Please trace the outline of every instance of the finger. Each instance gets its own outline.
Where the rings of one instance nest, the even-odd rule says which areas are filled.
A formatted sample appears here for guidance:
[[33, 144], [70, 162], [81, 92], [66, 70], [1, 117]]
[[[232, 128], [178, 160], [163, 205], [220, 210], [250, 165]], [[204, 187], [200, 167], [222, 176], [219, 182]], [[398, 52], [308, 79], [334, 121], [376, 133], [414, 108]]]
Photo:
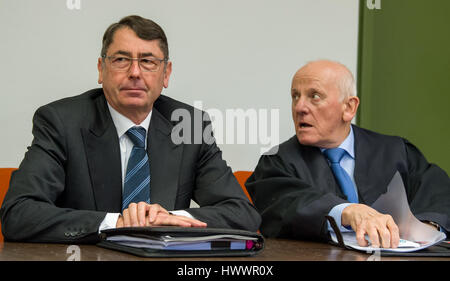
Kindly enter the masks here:
[[396, 223], [392, 220], [388, 221], [387, 226], [390, 232], [391, 240], [391, 248], [397, 248], [399, 244], [400, 238], [398, 225], [397, 227]]
[[118, 219], [116, 223], [116, 228], [119, 228], [124, 227], [123, 215], [119, 215]]
[[122, 214], [123, 218], [123, 226], [126, 227], [130, 227], [131, 225], [130, 220], [129, 213], [128, 209], [124, 209]]
[[148, 215], [149, 223], [154, 223], [156, 218], [159, 211], [159, 204], [152, 204], [149, 206]]
[[201, 221], [194, 218], [186, 217], [188, 216], [177, 215], [173, 215], [171, 216], [175, 216], [177, 219], [182, 220], [191, 224], [192, 227], [206, 227], [207, 225], [206, 223]]
[[137, 217], [139, 225], [140, 226], [145, 226], [146, 222], [146, 217], [147, 211], [149, 208], [149, 204], [148, 204], [145, 202], [139, 202], [137, 205]]
[[383, 248], [390, 248], [391, 244], [391, 237], [389, 229], [386, 227], [382, 227], [382, 229], [379, 229], [378, 232], [381, 242], [382, 249]]
[[188, 222], [182, 219], [177, 216], [168, 214], [161, 213], [160, 215], [159, 213], [153, 224], [154, 225], [168, 225], [185, 227], [189, 227], [193, 226]]
[[358, 227], [356, 231], [356, 236], [357, 242], [359, 246], [366, 247], [368, 246], [368, 242], [365, 238], [365, 234], [366, 232], [363, 227]]
[[149, 221], [150, 223], [154, 223], [155, 220], [159, 212], [163, 213], [168, 215], [170, 213], [158, 204], [151, 204], [149, 207], [148, 213]]
[[372, 226], [373, 227], [369, 227], [367, 234], [368, 234], [371, 244], [371, 247], [375, 248], [379, 248], [380, 246], [380, 242], [379, 235], [378, 231], [376, 227]]
[[137, 204], [135, 203], [131, 203], [130, 205], [129, 203], [128, 209], [130, 218], [130, 222], [131, 226], [135, 227], [139, 226], [137, 214]]
[[191, 221], [190, 222], [193, 227], [207, 227], [207, 223], [197, 220], [193, 220]]

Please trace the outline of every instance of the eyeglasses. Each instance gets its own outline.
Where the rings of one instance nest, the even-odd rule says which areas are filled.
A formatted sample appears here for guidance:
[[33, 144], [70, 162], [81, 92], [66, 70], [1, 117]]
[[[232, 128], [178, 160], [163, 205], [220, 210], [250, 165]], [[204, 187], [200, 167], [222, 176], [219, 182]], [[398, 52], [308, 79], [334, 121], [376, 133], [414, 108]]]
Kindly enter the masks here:
[[158, 71], [162, 62], [167, 62], [168, 60], [167, 58], [163, 59], [160, 59], [152, 57], [132, 58], [125, 56], [102, 56], [109, 60], [112, 69], [119, 72], [125, 72], [129, 71], [132, 61], [136, 60], [142, 72], [154, 72]]

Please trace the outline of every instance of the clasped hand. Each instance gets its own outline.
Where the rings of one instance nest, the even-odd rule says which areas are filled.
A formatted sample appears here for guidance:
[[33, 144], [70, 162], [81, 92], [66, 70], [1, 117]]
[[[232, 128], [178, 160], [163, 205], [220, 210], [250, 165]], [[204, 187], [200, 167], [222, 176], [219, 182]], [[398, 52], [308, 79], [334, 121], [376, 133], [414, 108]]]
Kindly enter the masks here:
[[131, 203], [126, 210], [124, 209], [117, 222], [116, 227], [127, 227], [150, 226], [157, 226], [166, 225], [186, 227], [206, 227], [207, 224], [196, 219], [191, 218], [183, 216], [175, 215], [170, 214], [168, 211], [158, 204], [148, 204], [144, 202], [137, 203]]

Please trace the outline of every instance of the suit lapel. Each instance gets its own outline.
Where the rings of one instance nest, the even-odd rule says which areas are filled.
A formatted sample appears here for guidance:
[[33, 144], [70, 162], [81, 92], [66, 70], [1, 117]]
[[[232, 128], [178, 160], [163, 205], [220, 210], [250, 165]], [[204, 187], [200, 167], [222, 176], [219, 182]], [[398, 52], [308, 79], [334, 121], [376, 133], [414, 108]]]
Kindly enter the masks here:
[[121, 161], [119, 143], [117, 132], [110, 115], [104, 95], [101, 95], [94, 100], [96, 111], [90, 128], [82, 128], [81, 131], [83, 137], [86, 154], [93, 191], [97, 210], [111, 212], [121, 212], [122, 190], [122, 182]]
[[[365, 134], [362, 131], [359, 127], [352, 125], [354, 133], [355, 149], [355, 162], [354, 177], [357, 188], [360, 203], [371, 205], [379, 196], [383, 192], [383, 188], [379, 186], [380, 182], [380, 176], [378, 176], [378, 172], [370, 167], [377, 167], [373, 164], [371, 159], [375, 159], [373, 153], [378, 153], [376, 149], [372, 149], [377, 144], [372, 144]], [[379, 165], [383, 165], [383, 163], [379, 163]]]
[[311, 181], [315, 183], [315, 186], [319, 186], [327, 192], [331, 192], [337, 194], [341, 197], [345, 197], [342, 192], [334, 177], [334, 175], [330, 167], [326, 158], [323, 154], [318, 147], [305, 146], [302, 152], [302, 157], [308, 167], [315, 167], [309, 169], [311, 176]]
[[154, 107], [153, 108], [152, 116], [148, 133], [148, 145], [147, 152], [149, 157], [151, 181], [150, 182], [150, 199], [151, 203], [157, 203], [169, 211], [174, 209], [176, 197], [178, 189], [179, 171], [181, 165], [183, 146], [174, 144], [171, 139], [172, 125], [168, 120], [164, 118], [160, 112]]

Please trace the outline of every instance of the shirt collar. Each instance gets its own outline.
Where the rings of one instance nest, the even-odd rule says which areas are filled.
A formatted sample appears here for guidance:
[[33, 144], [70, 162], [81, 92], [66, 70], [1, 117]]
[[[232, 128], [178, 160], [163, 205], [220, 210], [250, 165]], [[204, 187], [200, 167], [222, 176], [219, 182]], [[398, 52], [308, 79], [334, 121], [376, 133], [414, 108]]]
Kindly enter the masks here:
[[350, 128], [350, 132], [346, 139], [344, 141], [339, 147], [347, 151], [347, 152], [354, 160], [354, 135], [353, 130], [351, 125]]
[[137, 126], [141, 126], [147, 130], [148, 133], [148, 130], [152, 113], [152, 111], [148, 114], [146, 118], [141, 123], [137, 125], [129, 119], [117, 111], [108, 103], [107, 102], [112, 119], [117, 131], [118, 135], [119, 138], [123, 136], [131, 127]]
[[[354, 160], [354, 135], [353, 130], [351, 125], [350, 127], [350, 131], [347, 137], [346, 138], [338, 147], [344, 149]], [[325, 149], [323, 148], [320, 148], [320, 149], [322, 153]]]

